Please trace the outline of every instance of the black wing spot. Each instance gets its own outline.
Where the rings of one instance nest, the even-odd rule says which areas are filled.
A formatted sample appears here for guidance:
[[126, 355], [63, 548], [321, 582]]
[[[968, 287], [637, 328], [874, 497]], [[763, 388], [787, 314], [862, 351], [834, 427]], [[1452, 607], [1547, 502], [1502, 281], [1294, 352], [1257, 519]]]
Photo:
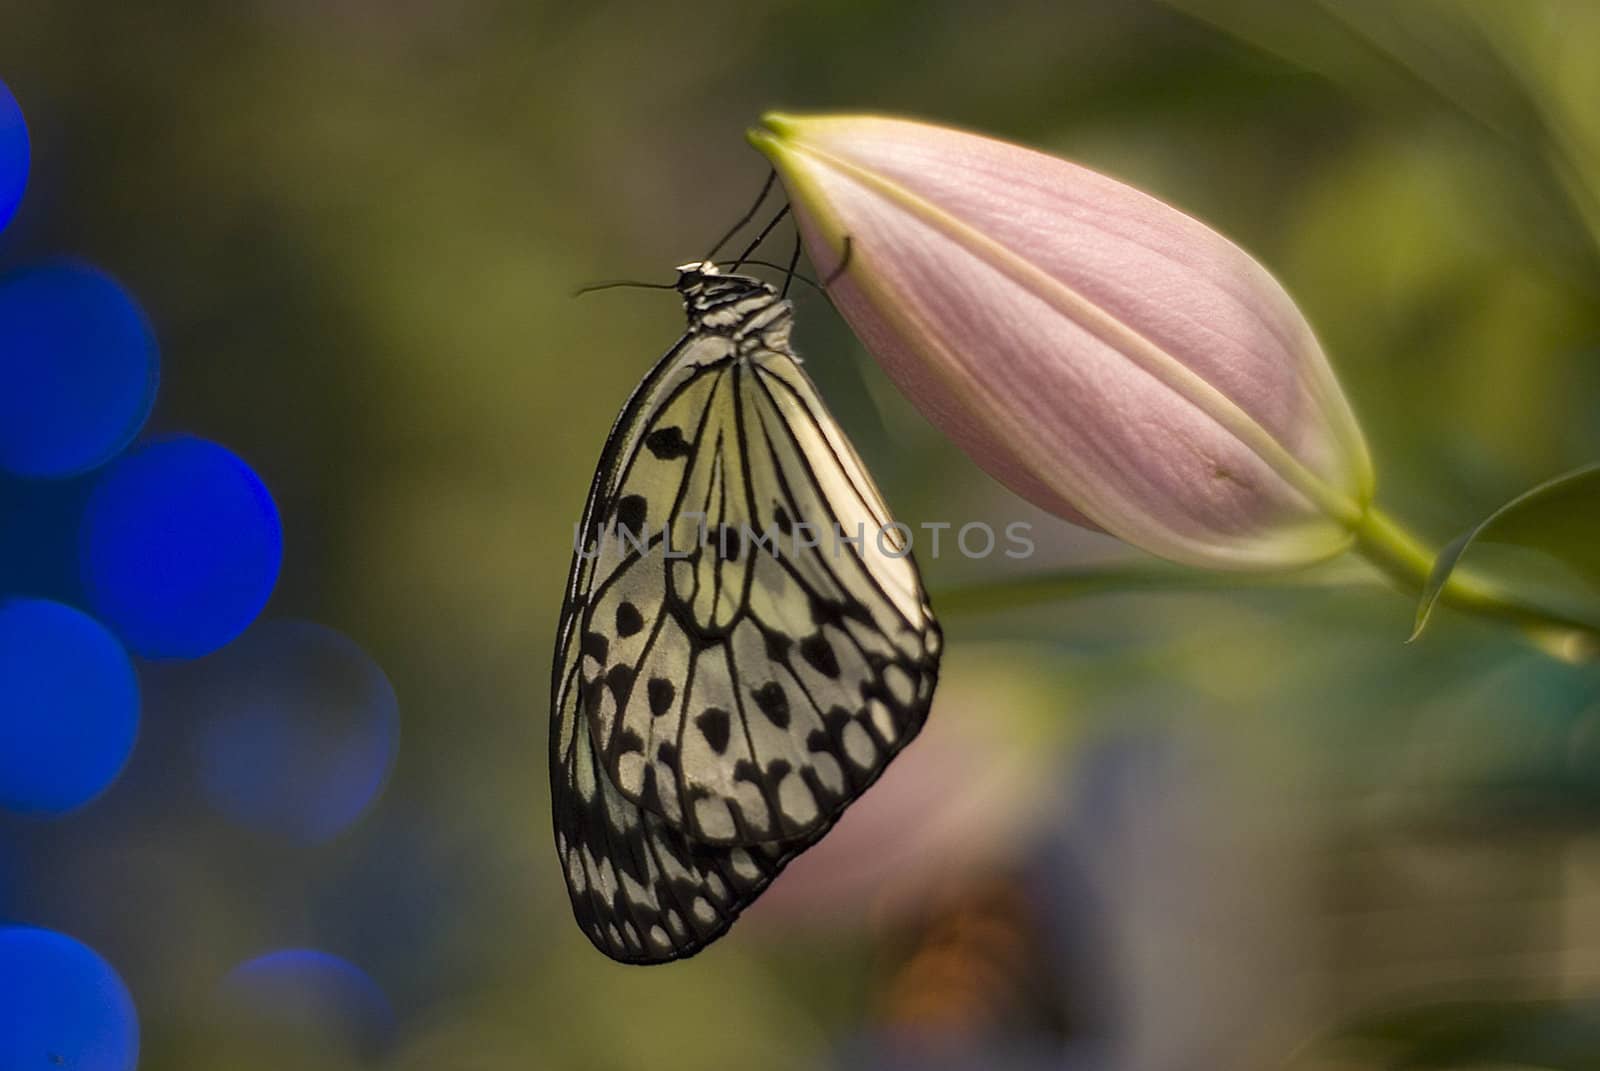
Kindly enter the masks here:
[[615, 696], [619, 710], [625, 706], [634, 682], [634, 671], [630, 666], [620, 664], [613, 667], [607, 672], [605, 680]]
[[774, 520], [777, 527], [782, 534], [787, 535], [792, 534], [793, 526], [791, 519], [785, 508], [780, 505], [775, 507], [774, 512]]
[[840, 674], [840, 667], [832, 646], [819, 632], [806, 637], [800, 641], [799, 650], [803, 658], [818, 672], [831, 679], [837, 679]]
[[751, 693], [757, 705], [770, 722], [778, 729], [786, 729], [790, 723], [791, 717], [787, 694], [781, 685], [774, 681], [769, 681]]
[[725, 753], [731, 737], [731, 717], [728, 711], [720, 708], [713, 707], [707, 709], [696, 717], [696, 726], [712, 749], [719, 755]]
[[581, 650], [584, 655], [591, 657], [602, 664], [605, 663], [609, 649], [609, 642], [604, 635], [594, 632], [585, 632], [581, 641]]
[[647, 503], [643, 496], [634, 494], [621, 498], [617, 505], [615, 515], [615, 526], [619, 534], [625, 532], [636, 543], [645, 538], [648, 515]]
[[692, 446], [684, 440], [681, 427], [669, 426], [652, 431], [644, 440], [644, 444], [656, 458], [663, 460], [673, 460], [688, 456], [692, 451]]
[[639, 632], [644, 624], [644, 620], [638, 608], [632, 602], [624, 601], [617, 606], [615, 618], [616, 629], [619, 635], [624, 638], [632, 636]]
[[674, 770], [678, 769], [679, 754], [677, 748], [673, 743], [663, 741], [657, 746], [657, 759], [669, 768]]
[[779, 663], [787, 663], [789, 651], [793, 643], [791, 638], [781, 633], [774, 631], [767, 631], [764, 635], [766, 654], [770, 660]]
[[844, 610], [838, 605], [830, 601], [819, 598], [812, 598], [809, 604], [810, 614], [813, 624], [820, 626], [826, 624], [838, 626], [843, 624], [845, 616]]
[[[656, 768], [653, 764], [644, 766], [642, 787], [640, 793], [640, 801], [646, 809], [659, 812], [662, 807], [662, 802]], [[646, 879], [644, 875], [637, 875], [642, 885]], [[635, 852], [630, 852], [626, 855], [635, 856]]]
[[723, 561], [739, 561], [744, 554], [744, 537], [740, 530], [736, 527], [724, 524], [719, 527], [714, 543], [717, 559]]
[[842, 735], [845, 729], [854, 719], [852, 712], [842, 706], [834, 705], [823, 716], [824, 723], [830, 735], [836, 739]]
[[660, 717], [669, 711], [675, 698], [676, 690], [674, 684], [668, 679], [661, 677], [652, 677], [647, 684], [647, 695], [652, 716]]

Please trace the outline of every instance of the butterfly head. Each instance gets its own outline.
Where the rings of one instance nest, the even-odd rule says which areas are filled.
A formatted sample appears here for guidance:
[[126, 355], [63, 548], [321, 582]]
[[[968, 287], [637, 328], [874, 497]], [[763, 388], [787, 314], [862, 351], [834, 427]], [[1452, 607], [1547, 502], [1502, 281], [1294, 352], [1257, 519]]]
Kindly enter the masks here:
[[750, 325], [752, 316], [773, 309], [777, 315], [786, 318], [788, 306], [771, 285], [755, 277], [732, 273], [723, 274], [715, 263], [702, 261], [679, 266], [675, 288], [681, 295], [691, 327], [743, 334], [746, 326], [765, 328], [775, 316], [767, 315], [758, 324]]
[[696, 299], [713, 296], [720, 300], [737, 300], [753, 294], [773, 294], [773, 288], [762, 280], [741, 274], [723, 274], [715, 263], [708, 261], [700, 261], [677, 266], [678, 278], [674, 286], [685, 299], [686, 304], [693, 304]]
[[709, 278], [721, 278], [720, 269], [712, 261], [697, 261], [677, 266], [678, 278], [675, 286], [680, 292], [687, 293], [691, 290], [703, 286]]

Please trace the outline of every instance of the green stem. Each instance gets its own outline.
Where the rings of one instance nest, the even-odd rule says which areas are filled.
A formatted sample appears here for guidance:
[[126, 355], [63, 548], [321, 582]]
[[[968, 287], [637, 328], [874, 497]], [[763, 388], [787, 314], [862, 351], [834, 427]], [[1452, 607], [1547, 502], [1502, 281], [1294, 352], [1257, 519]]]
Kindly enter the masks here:
[[[1440, 602], [1462, 612], [1512, 623], [1540, 634], [1573, 636], [1591, 645], [1600, 641], [1600, 626], [1553, 609], [1523, 602], [1506, 592], [1458, 569], [1451, 573], [1440, 592]], [[1437, 555], [1375, 506], [1368, 510], [1355, 530], [1356, 543], [1353, 549], [1384, 574], [1397, 588], [1413, 596], [1420, 596]]]
[[[1358, 568], [1354, 576], [1334, 563], [1288, 574], [1253, 574], [1204, 571], [1155, 562], [1079, 568], [946, 589], [935, 593], [934, 605], [944, 615], [985, 614], [1098, 595], [1132, 592], [1226, 591], [1242, 589], [1326, 589], [1375, 580], [1370, 571]], [[1530, 632], [1555, 654], [1570, 659], [1595, 657], [1600, 651], [1600, 623], [1525, 602], [1459, 569], [1446, 580], [1439, 601], [1463, 613], [1511, 623]], [[1370, 507], [1356, 528], [1354, 551], [1380, 572], [1390, 585], [1413, 597], [1420, 596], [1437, 555], [1383, 512]]]
[[[1398, 587], [1410, 593], [1419, 595], [1431, 571], [1436, 555], [1416, 538], [1376, 507], [1369, 507], [1355, 531], [1356, 542], [1353, 549], [1376, 567]], [[1442, 600], [1465, 609], [1462, 599], [1472, 600], [1475, 596], [1466, 594], [1473, 582], [1453, 576], [1443, 591]]]
[[1371, 576], [1365, 569], [1354, 575], [1322, 568], [1289, 574], [1260, 574], [1208, 571], [1155, 561], [1105, 566], [1089, 566], [947, 588], [933, 592], [934, 607], [944, 616], [993, 613], [1055, 603], [1068, 599], [1138, 592], [1224, 592], [1245, 589], [1270, 590], [1325, 590], [1363, 581]]

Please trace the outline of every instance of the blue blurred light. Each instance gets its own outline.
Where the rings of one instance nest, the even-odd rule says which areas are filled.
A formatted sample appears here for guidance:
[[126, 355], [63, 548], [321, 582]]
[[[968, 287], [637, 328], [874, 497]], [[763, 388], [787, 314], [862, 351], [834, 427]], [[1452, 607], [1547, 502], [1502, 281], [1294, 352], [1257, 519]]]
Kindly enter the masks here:
[[219, 445], [189, 436], [150, 443], [118, 460], [103, 471], [86, 505], [81, 541], [84, 588], [90, 606], [136, 654], [150, 658], [194, 658], [213, 652], [239, 635], [263, 609], [275, 585], [282, 557], [282, 532], [277, 510], [264, 484], [240, 458]]
[[21, 476], [55, 478], [95, 468], [116, 454], [134, 438], [148, 416], [156, 394], [158, 357], [154, 337], [139, 306], [114, 280], [91, 266], [58, 260], [12, 273], [0, 280], [0, 468]]
[[64, 813], [87, 802], [109, 785], [125, 764], [137, 735], [140, 705], [138, 681], [130, 661], [116, 639], [94, 619], [68, 606], [41, 600], [15, 599], [0, 602], [0, 807], [28, 813]]
[[378, 1056], [394, 1037], [395, 1017], [386, 995], [368, 975], [347, 961], [329, 953], [310, 949], [284, 949], [257, 957], [237, 966], [225, 977], [222, 988], [228, 1015], [235, 1021], [253, 1025], [271, 1037], [290, 1039], [300, 1042], [324, 1040], [366, 1057]]
[[378, 796], [393, 766], [398, 749], [399, 715], [396, 695], [384, 672], [350, 639], [331, 629], [307, 621], [279, 620], [260, 624], [207, 665], [204, 710], [199, 712], [197, 744], [203, 790], [215, 808], [236, 822], [305, 842], [317, 843], [338, 834], [357, 820]]
[[26, 124], [19, 104], [4, 84], [0, 81], [0, 230], [4, 229], [13, 217], [20, 203], [27, 181], [30, 153]]
[[65, 1068], [74, 1071], [131, 1071], [136, 1065], [139, 1036], [136, 1009], [119, 975], [91, 949], [62, 934], [29, 927], [0, 927], [0, 1069], [40, 1069]]

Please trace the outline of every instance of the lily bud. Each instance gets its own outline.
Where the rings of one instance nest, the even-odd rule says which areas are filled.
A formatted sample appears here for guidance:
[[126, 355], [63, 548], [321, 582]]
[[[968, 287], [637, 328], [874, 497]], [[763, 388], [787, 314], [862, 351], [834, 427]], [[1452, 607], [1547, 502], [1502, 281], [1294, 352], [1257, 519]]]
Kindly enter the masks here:
[[992, 139], [926, 124], [871, 116], [801, 117], [769, 113], [750, 141], [773, 161], [784, 183], [808, 252], [824, 276], [850, 252], [845, 269], [827, 288], [836, 306], [904, 394], [986, 471], [1038, 506], [1174, 561], [1213, 568], [1272, 569], [1308, 564], [1345, 550], [1371, 499], [1374, 475], [1359, 426], [1310, 328], [1280, 285], [1245, 252], [1196, 220], [1138, 190], [1066, 161]]

